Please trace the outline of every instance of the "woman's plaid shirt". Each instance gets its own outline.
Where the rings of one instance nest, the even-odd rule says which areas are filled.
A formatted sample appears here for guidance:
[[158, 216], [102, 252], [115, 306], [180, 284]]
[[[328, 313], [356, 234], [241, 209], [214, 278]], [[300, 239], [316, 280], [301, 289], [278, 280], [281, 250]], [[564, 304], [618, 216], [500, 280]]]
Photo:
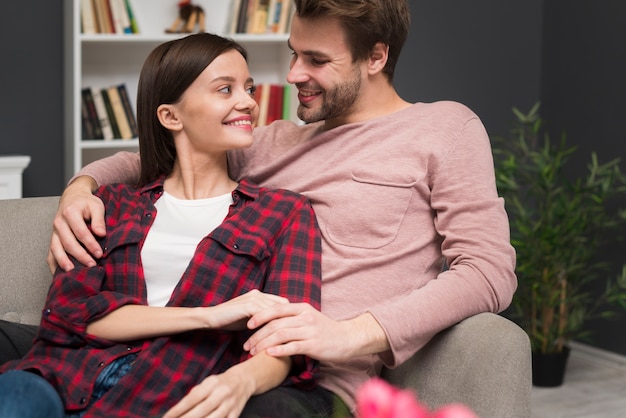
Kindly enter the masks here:
[[[138, 353], [138, 357], [127, 375], [89, 409], [89, 416], [127, 416], [148, 417], [159, 416], [180, 399], [207, 375], [219, 373], [249, 357], [242, 347], [250, 332], [198, 331], [122, 344], [101, 339], [86, 333], [87, 324], [126, 304], [146, 304], [146, 289], [140, 256], [141, 246], [157, 213], [153, 203], [162, 195], [163, 178], [138, 190], [125, 185], [102, 186], [96, 194], [105, 202], [107, 234], [101, 241], [104, 254], [96, 268], [79, 267], [68, 273], [58, 271], [53, 280], [43, 312], [40, 330], [34, 346], [23, 359], [4, 365], [0, 372], [10, 369], [33, 369], [54, 385], [64, 401], [66, 410], [80, 410], [88, 405], [96, 377], [102, 368], [114, 360], [129, 353]], [[244, 179], [233, 193], [234, 202], [224, 222], [201, 241], [188, 267], [175, 289], [168, 306], [205, 306], [216, 305], [253, 289], [284, 296], [292, 302], [307, 302], [320, 309], [321, 247], [319, 231], [311, 205], [304, 197], [288, 191], [264, 189]], [[295, 356], [290, 375], [284, 384], [314, 385], [318, 363], [303, 356]]]

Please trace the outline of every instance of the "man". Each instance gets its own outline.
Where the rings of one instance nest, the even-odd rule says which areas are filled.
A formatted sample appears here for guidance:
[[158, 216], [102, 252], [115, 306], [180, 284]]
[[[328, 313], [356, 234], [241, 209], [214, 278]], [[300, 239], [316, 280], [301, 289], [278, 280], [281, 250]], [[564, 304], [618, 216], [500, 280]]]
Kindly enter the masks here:
[[[305, 304], [281, 304], [253, 315], [247, 325], [253, 329], [261, 327], [244, 345], [253, 354], [263, 351], [276, 356], [305, 354], [322, 361], [320, 385], [334, 395], [321, 401], [331, 417], [333, 396], [337, 396], [353, 409], [356, 390], [363, 382], [380, 371], [383, 365], [394, 367], [405, 361], [440, 331], [468, 317], [484, 311], [500, 312], [508, 306], [516, 287], [514, 251], [509, 242], [508, 222], [502, 199], [498, 199], [489, 139], [478, 117], [461, 104], [449, 102], [411, 104], [403, 100], [392, 86], [393, 72], [410, 23], [407, 0], [297, 0], [289, 41], [293, 56], [287, 80], [298, 88], [298, 116], [308, 124], [301, 126], [283, 120], [255, 130], [255, 145], [242, 152], [228, 154], [230, 169], [235, 178], [247, 177], [265, 186], [287, 188], [306, 195], [313, 204], [323, 234], [322, 278], [322, 313]], [[101, 203], [89, 194], [99, 183], [134, 180], [139, 169], [136, 154], [122, 154], [87, 167], [65, 190], [56, 220], [48, 263], [72, 269], [66, 250], [82, 263], [94, 263], [74, 237], [74, 234], [96, 258], [101, 252], [82, 218], [89, 219], [94, 233], [104, 235]], [[306, 404], [308, 397], [288, 394], [285, 401]]]

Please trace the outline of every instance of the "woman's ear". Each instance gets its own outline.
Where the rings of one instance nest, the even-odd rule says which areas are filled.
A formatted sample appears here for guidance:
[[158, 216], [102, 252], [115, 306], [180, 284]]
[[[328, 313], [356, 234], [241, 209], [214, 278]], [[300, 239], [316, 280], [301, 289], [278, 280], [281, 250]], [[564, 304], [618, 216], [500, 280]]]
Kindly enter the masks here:
[[157, 116], [162, 126], [167, 129], [171, 131], [177, 131], [182, 129], [182, 123], [176, 114], [176, 110], [174, 106], [169, 104], [161, 104], [157, 109]]
[[374, 46], [370, 52], [369, 56], [368, 67], [368, 73], [371, 75], [381, 72], [384, 68], [387, 62], [388, 56], [389, 46], [381, 42], [377, 42]]

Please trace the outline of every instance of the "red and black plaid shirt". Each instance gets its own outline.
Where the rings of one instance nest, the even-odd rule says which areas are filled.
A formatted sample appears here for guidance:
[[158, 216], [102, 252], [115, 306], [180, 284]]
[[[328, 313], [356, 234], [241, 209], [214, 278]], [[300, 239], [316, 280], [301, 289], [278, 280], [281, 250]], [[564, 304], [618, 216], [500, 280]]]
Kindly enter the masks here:
[[[128, 374], [89, 409], [88, 416], [127, 416], [148, 417], [159, 416], [178, 401], [195, 385], [208, 375], [222, 372], [231, 366], [247, 359], [249, 355], [241, 348], [250, 332], [195, 331], [164, 337], [121, 344], [98, 338], [86, 333], [87, 324], [127, 304], [147, 305], [145, 282], [140, 255], [142, 244], [157, 213], [153, 203], [162, 195], [163, 178], [140, 189], [134, 189], [126, 185], [114, 185], [100, 188], [96, 194], [105, 202], [107, 233], [101, 244], [105, 254], [95, 268], [78, 267], [69, 273], [57, 272], [51, 286], [43, 312], [40, 329], [34, 346], [22, 360], [8, 363], [0, 370], [25, 369], [37, 371], [55, 387], [64, 401], [66, 410], [81, 410], [88, 405], [96, 377], [105, 365], [129, 353], [139, 354]], [[292, 302], [307, 302], [320, 309], [321, 253], [319, 232], [312, 208], [305, 198], [287, 191], [265, 189], [243, 180], [233, 194], [234, 201], [224, 222], [201, 241], [187, 269], [176, 286], [168, 306], [205, 306], [216, 305], [253, 289], [284, 296]], [[318, 363], [304, 356], [295, 356], [289, 378], [283, 384], [314, 385]]]

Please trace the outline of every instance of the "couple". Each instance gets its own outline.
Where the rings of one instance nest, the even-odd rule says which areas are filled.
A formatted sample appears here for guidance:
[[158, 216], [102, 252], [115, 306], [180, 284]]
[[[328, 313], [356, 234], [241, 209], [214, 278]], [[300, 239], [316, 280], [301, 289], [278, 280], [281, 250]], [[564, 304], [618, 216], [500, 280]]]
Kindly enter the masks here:
[[[283, 358], [301, 354], [320, 361], [319, 385], [313, 392], [284, 385], [250, 399], [245, 410], [284, 402], [289, 409], [316, 408], [310, 416], [330, 416], [337, 397], [353, 409], [355, 392], [364, 381], [381, 371], [382, 366], [396, 367], [427, 343], [436, 333], [471, 315], [486, 311], [499, 312], [507, 307], [517, 284], [514, 273], [515, 253], [509, 242], [508, 223], [502, 200], [497, 197], [490, 145], [485, 129], [476, 115], [458, 103], [409, 104], [401, 98], [392, 86], [393, 71], [410, 25], [407, 0], [369, 1], [297, 0], [289, 41], [293, 54], [288, 80], [299, 88], [299, 117], [309, 124], [298, 126], [283, 120], [255, 130], [253, 146], [228, 153], [228, 168], [234, 180], [248, 179], [269, 188], [286, 188], [305, 195], [313, 205], [322, 236], [322, 313], [312, 303], [274, 303], [251, 315], [246, 327], [258, 330], [242, 343], [253, 359], [259, 354]], [[92, 254], [100, 258], [99, 247], [81, 220], [86, 213], [95, 235], [103, 235], [102, 202], [90, 194], [96, 183], [136, 182], [139, 176], [139, 157], [133, 154], [122, 154], [84, 169], [63, 194], [51, 246], [51, 254], [65, 271], [73, 266], [64, 251], [74, 254], [83, 265], [93, 264], [72, 237], [74, 230]], [[192, 393], [199, 408], [210, 402], [214, 391], [200, 384]], [[309, 416], [295, 411], [292, 416]]]

